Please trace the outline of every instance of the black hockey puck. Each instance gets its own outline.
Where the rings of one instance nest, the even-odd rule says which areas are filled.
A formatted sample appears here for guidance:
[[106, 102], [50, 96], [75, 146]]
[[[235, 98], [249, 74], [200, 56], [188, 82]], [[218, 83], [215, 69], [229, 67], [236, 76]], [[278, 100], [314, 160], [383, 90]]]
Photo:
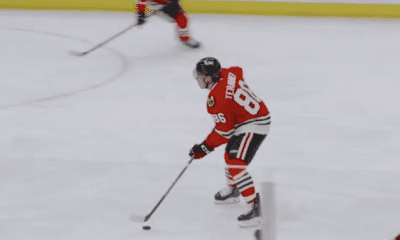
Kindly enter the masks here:
[[149, 226], [143, 226], [143, 230], [150, 230], [152, 228]]

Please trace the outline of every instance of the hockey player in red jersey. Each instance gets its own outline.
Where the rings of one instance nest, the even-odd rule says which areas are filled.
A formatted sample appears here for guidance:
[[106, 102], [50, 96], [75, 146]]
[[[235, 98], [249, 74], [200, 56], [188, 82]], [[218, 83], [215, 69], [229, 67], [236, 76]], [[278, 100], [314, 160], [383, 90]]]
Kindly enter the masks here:
[[177, 26], [179, 38], [182, 43], [191, 48], [200, 48], [200, 43], [193, 39], [190, 34], [188, 29], [189, 23], [189, 19], [179, 2], [179, 0], [137, 0], [138, 25], [143, 25], [146, 20], [145, 10], [147, 4], [154, 6], [157, 6], [161, 9], [159, 11], [165, 14], [175, 22]]
[[243, 70], [239, 67], [222, 68], [217, 59], [209, 57], [201, 59], [194, 70], [194, 76], [201, 88], [210, 90], [207, 103], [207, 111], [212, 117], [215, 123], [215, 127], [205, 140], [200, 144], [195, 144], [190, 151], [189, 155], [197, 159], [202, 158], [219, 146], [226, 143], [225, 154], [227, 187], [215, 194], [215, 203], [236, 203], [240, 201], [240, 194], [246, 202], [249, 210], [238, 217], [239, 225], [243, 227], [248, 227], [260, 225], [260, 204], [259, 195], [256, 191], [254, 185], [251, 175], [246, 171], [246, 167], [250, 164], [257, 150], [269, 132], [271, 122], [269, 112], [264, 102], [253, 93], [243, 79]]

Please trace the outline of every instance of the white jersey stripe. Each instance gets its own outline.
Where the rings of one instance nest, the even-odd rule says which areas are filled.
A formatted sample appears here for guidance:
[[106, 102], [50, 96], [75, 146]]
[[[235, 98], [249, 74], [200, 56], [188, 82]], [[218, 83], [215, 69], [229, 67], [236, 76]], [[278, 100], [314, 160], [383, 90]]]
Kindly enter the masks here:
[[265, 135], [269, 133], [271, 120], [269, 113], [268, 115], [259, 118], [253, 119], [251, 119], [243, 123], [237, 125], [231, 130], [226, 132], [221, 130], [215, 129], [216, 132], [222, 136], [229, 139], [230, 138], [234, 135], [240, 135], [240, 134], [249, 132], [261, 134]]
[[226, 138], [231, 138], [231, 137], [233, 134], [235, 130], [236, 129], [231, 130], [227, 132], [225, 132], [215, 129], [216, 132], [222, 136]]
[[234, 135], [240, 135], [240, 134], [249, 132], [254, 133], [265, 135], [269, 133], [271, 120], [269, 115], [256, 119], [253, 119], [243, 123], [236, 126]]

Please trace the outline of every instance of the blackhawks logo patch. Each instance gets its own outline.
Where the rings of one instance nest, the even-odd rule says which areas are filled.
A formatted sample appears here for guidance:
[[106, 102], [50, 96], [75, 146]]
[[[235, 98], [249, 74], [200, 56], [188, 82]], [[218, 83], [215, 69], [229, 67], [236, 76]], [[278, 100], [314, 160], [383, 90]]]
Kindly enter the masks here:
[[214, 98], [212, 95], [210, 98], [209, 96], [208, 102], [208, 106], [211, 107], [215, 104]]

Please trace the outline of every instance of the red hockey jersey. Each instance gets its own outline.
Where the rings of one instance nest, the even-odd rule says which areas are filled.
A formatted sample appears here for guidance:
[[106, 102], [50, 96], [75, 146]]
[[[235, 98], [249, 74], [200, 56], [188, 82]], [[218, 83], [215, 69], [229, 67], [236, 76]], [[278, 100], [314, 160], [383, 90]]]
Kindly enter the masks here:
[[205, 143], [208, 147], [214, 148], [228, 142], [233, 135], [237, 135], [249, 132], [261, 134], [267, 134], [269, 130], [270, 118], [268, 109], [262, 100], [253, 93], [243, 79], [243, 70], [239, 67], [233, 67], [229, 68], [222, 68], [220, 75], [220, 79], [211, 90], [208, 97], [207, 106], [207, 111], [212, 117], [215, 123], [215, 127], [211, 134], [206, 138]]
[[137, 4], [136, 8], [138, 13], [144, 13], [146, 9], [146, 5], [148, 4], [152, 6], [152, 10], [160, 10], [156, 8], [158, 7], [154, 7], [157, 5], [161, 7], [161, 6], [166, 5], [169, 3], [169, 0], [137, 0]]

